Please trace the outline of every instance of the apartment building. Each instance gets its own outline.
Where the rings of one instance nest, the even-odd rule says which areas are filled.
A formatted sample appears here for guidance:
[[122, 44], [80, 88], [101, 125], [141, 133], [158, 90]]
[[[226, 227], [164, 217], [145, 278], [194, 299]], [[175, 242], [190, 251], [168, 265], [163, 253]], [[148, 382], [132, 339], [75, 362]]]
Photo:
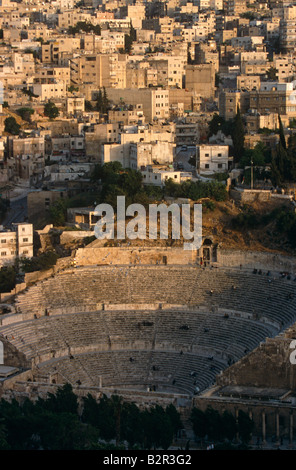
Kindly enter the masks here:
[[80, 38], [75, 37], [75, 38], [71, 37], [64, 36], [53, 39], [55, 40], [50, 40], [49, 44], [42, 44], [41, 51], [41, 57], [42, 63], [53, 63], [58, 64], [61, 60], [63, 54], [68, 54], [72, 53], [76, 51], [80, 51]]
[[258, 90], [260, 87], [261, 82], [260, 77], [259, 75], [247, 75], [241, 74], [236, 77], [236, 88], [239, 90], [246, 90], [248, 91], [256, 89]]
[[26, 137], [23, 138], [18, 136], [9, 136], [7, 139], [7, 146], [6, 146], [8, 158], [14, 158], [21, 155], [26, 157], [32, 155], [41, 156], [45, 156], [45, 141], [44, 136]]
[[210, 175], [210, 174], [227, 172], [229, 167], [229, 149], [228, 145], [197, 145], [197, 167], [199, 174], [204, 175]]
[[106, 90], [109, 98], [114, 104], [120, 105], [122, 102], [129, 105], [133, 105], [142, 104], [143, 108], [143, 112], [146, 121], [152, 121], [155, 119], [165, 120], [169, 118], [170, 113], [169, 108], [169, 90], [161, 88], [135, 89], [125, 88], [127, 89], [117, 89], [109, 88]]
[[259, 113], [254, 110], [250, 110], [250, 113], [244, 114], [245, 125], [248, 132], [251, 133], [257, 132], [261, 129], [266, 129], [275, 130], [279, 128], [278, 114], [274, 113], [262, 114]]
[[143, 112], [143, 107], [141, 103], [136, 105], [124, 106], [109, 110], [108, 113], [108, 121], [121, 123], [123, 125], [132, 125], [140, 123], [138, 122], [144, 123], [145, 119]]
[[173, 56], [169, 57], [157, 56], [147, 60], [149, 66], [152, 70], [156, 71], [157, 75], [157, 84], [165, 86], [182, 88], [184, 76], [185, 76], [185, 67], [187, 63], [187, 57], [181, 56]]
[[246, 7], [246, 0], [224, 0], [224, 8], [226, 12], [227, 15], [232, 16], [237, 16], [245, 12], [247, 8]]
[[81, 115], [85, 110], [85, 100], [84, 96], [68, 96], [66, 99], [66, 111], [68, 116], [75, 116], [80, 114]]
[[171, 179], [176, 183], [181, 183], [181, 171], [175, 171], [172, 169], [162, 169], [162, 167], [158, 165], [148, 165], [146, 168], [141, 170], [141, 172], [143, 179], [143, 185], [154, 185], [159, 187], [163, 187], [168, 180]]
[[19, 223], [17, 224], [13, 224], [12, 229], [8, 230], [1, 226], [0, 229], [0, 267], [5, 266], [3, 265], [13, 264], [17, 258], [28, 258], [33, 257], [33, 225], [28, 223]]
[[52, 99], [63, 98], [66, 96], [67, 88], [66, 84], [62, 81], [58, 81], [60, 82], [48, 83], [36, 83], [30, 86], [30, 89], [34, 95], [38, 96], [40, 101], [43, 102], [47, 101]]
[[113, 161], [119, 161], [124, 168], [139, 169], [146, 167], [147, 165], [160, 164], [172, 164], [174, 159], [175, 145], [174, 143], [166, 141], [158, 141], [144, 142], [132, 142], [116, 144], [104, 144], [102, 147], [102, 163], [105, 163]]
[[252, 91], [250, 93], [250, 108], [257, 110], [257, 112], [264, 114], [274, 113], [282, 115], [285, 115], [290, 118], [296, 117], [296, 92], [293, 83], [265, 82], [261, 83], [260, 90]]
[[225, 89], [227, 90], [222, 90], [219, 94], [218, 100], [219, 104], [219, 115], [226, 120], [230, 120], [234, 118], [237, 112], [237, 108], [239, 105], [242, 115], [250, 108], [250, 93], [252, 92], [246, 91], [231, 90]]
[[199, 65], [187, 65], [185, 68], [185, 79], [186, 89], [197, 94], [201, 95], [202, 98], [213, 98], [215, 91], [215, 68], [214, 64], [203, 64]]
[[66, 86], [70, 85], [70, 68], [61, 66], [41, 66], [36, 71], [34, 75], [34, 83], [45, 84], [55, 83], [56, 81], [60, 81], [64, 82]]
[[276, 70], [277, 81], [281, 82], [288, 81], [292, 81], [294, 77], [295, 69], [295, 63], [293, 57], [289, 56], [275, 56], [273, 59], [273, 66]]
[[295, 48], [296, 40], [296, 5], [291, 5], [283, 9], [283, 18], [281, 18], [280, 23], [279, 33], [280, 43], [281, 48], [284, 53], [293, 53]]
[[106, 88], [110, 87], [119, 88], [125, 88], [126, 84], [126, 54], [118, 54], [90, 54], [73, 58], [70, 60], [71, 80], [71, 84], [78, 85], [82, 83], [91, 83], [96, 87], [100, 88], [104, 86]]
[[83, 12], [76, 9], [74, 10], [68, 10], [58, 13], [58, 27], [62, 29], [67, 29], [71, 26], [73, 27], [79, 22], [90, 22], [94, 21], [90, 13]]

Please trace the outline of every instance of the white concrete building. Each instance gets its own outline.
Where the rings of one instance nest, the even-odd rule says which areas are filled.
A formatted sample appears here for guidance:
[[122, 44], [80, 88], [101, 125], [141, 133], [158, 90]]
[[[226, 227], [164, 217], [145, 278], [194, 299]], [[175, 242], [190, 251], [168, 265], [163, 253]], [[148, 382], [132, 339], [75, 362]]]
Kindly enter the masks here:
[[18, 223], [13, 225], [13, 230], [5, 230], [2, 226], [2, 230], [0, 227], [0, 267], [8, 264], [13, 264], [16, 259], [24, 257], [29, 258], [33, 257], [33, 225], [28, 223]]
[[197, 145], [197, 167], [199, 174], [208, 175], [216, 173], [223, 173], [228, 171], [229, 159], [229, 145]]

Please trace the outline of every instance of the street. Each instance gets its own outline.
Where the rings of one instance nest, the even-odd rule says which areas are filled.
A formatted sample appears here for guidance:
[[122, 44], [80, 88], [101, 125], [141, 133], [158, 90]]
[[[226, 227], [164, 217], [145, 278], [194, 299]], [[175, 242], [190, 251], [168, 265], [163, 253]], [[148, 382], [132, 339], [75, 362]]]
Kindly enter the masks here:
[[27, 196], [24, 197], [12, 199], [10, 201], [10, 207], [7, 212], [2, 224], [4, 227], [9, 228], [12, 223], [23, 222], [26, 220], [27, 214]]
[[[188, 162], [191, 156], [195, 156], [196, 151], [195, 148], [196, 147], [188, 148], [188, 146], [186, 150], [182, 150], [182, 146], [176, 148], [176, 156], [174, 160], [175, 165], [176, 163], [175, 169], [178, 169], [191, 172], [194, 171], [195, 167], [189, 164]], [[179, 168], [177, 168], [177, 164], [179, 164]], [[183, 168], [180, 168], [182, 164]]]

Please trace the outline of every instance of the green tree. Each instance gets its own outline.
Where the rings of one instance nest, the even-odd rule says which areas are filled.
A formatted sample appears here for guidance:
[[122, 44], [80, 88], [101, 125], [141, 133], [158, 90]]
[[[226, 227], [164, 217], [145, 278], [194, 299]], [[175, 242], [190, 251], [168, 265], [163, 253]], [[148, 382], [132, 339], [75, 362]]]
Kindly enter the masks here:
[[116, 443], [117, 445], [121, 440], [121, 418], [123, 406], [123, 398], [117, 395], [112, 395], [110, 399], [110, 403], [111, 407], [113, 410], [113, 414], [115, 423], [115, 427]]
[[58, 117], [59, 115], [59, 111], [57, 107], [52, 101], [49, 101], [45, 104], [44, 109], [44, 115], [48, 117], [50, 119], [54, 119]]
[[82, 417], [83, 421], [90, 424], [99, 430], [99, 434], [101, 438], [108, 441], [116, 437], [116, 422], [115, 417], [113, 411], [111, 400], [104, 394], [98, 402], [89, 394], [88, 396], [84, 398], [84, 403]]
[[131, 23], [130, 30], [130, 34], [129, 34], [132, 40], [132, 41], [136, 41], [137, 39], [137, 34], [136, 30]]
[[31, 108], [27, 107], [23, 107], [18, 109], [17, 110], [17, 114], [24, 120], [30, 123], [31, 123], [31, 117], [34, 113], [34, 110]]
[[169, 418], [173, 428], [174, 435], [177, 436], [179, 429], [180, 431], [183, 427], [183, 426], [180, 415], [176, 408], [173, 404], [171, 404], [167, 406], [165, 410], [166, 413]]
[[103, 114], [107, 114], [109, 107], [109, 101], [105, 87], [103, 87], [102, 100], [102, 112]]
[[120, 432], [122, 440], [126, 440], [128, 443], [130, 448], [133, 448], [136, 444], [143, 445], [144, 437], [141, 412], [136, 404], [130, 403], [125, 402], [122, 407], [120, 424], [121, 426], [121, 430]]
[[1, 268], [0, 269], [0, 293], [4, 293], [9, 292], [15, 287], [16, 281], [16, 270], [14, 266], [5, 266]]
[[225, 122], [224, 118], [215, 113], [212, 118], [209, 122], [208, 126], [209, 130], [209, 137], [217, 134], [219, 130], [222, 130], [222, 127]]
[[6, 118], [4, 122], [5, 127], [4, 130], [6, 132], [13, 135], [19, 135], [21, 127], [13, 116], [9, 116], [11, 117]]
[[240, 112], [240, 108], [241, 107], [237, 106], [237, 111], [233, 124], [232, 132], [231, 136], [232, 136], [233, 145], [234, 161], [238, 163], [243, 156], [244, 154], [244, 147], [245, 133], [244, 126]]
[[142, 186], [142, 175], [140, 171], [130, 169], [126, 169], [125, 171], [121, 173], [118, 181], [118, 185], [126, 192], [126, 194], [132, 197], [140, 191]]
[[27, 272], [41, 271], [46, 270], [50, 268], [55, 265], [59, 256], [56, 252], [52, 251], [46, 251], [46, 252], [34, 257], [30, 258], [26, 258], [24, 257], [19, 259], [19, 266], [21, 271], [26, 273]]
[[284, 130], [282, 122], [280, 115], [278, 115], [279, 127], [279, 133], [280, 143], [285, 151], [286, 150], [287, 150], [286, 140], [285, 137]]
[[207, 428], [206, 417], [205, 413], [201, 410], [195, 407], [192, 409], [191, 416], [191, 420], [193, 428], [193, 433], [194, 431], [195, 436], [201, 439], [204, 439], [207, 433]]
[[277, 80], [277, 76], [278, 70], [274, 67], [272, 66], [267, 70], [266, 75], [267, 73], [267, 77], [269, 80], [273, 80], [276, 81]]
[[49, 208], [49, 214], [50, 220], [53, 224], [55, 226], [64, 226], [66, 221], [68, 202], [67, 200], [63, 198], [58, 198]]
[[221, 440], [223, 435], [222, 430], [222, 420], [220, 415], [218, 411], [209, 406], [206, 410], [205, 412], [206, 430], [206, 435], [207, 433], [209, 439], [214, 441]]
[[236, 427], [236, 420], [235, 418], [229, 411], [225, 410], [222, 415], [222, 427], [224, 436], [230, 441], [234, 439], [236, 432], [237, 428]]
[[125, 53], [130, 54], [131, 52], [133, 41], [132, 37], [128, 34], [125, 34], [124, 39], [124, 52], [127, 52]]
[[146, 441], [148, 449], [154, 448], [155, 449], [160, 447], [167, 450], [173, 441], [174, 429], [169, 417], [161, 406], [155, 404], [155, 406], [143, 412], [143, 423]]
[[243, 443], [247, 443], [249, 442], [251, 438], [251, 434], [254, 427], [254, 423], [252, 419], [248, 416], [249, 415], [241, 410], [239, 410], [238, 417], [238, 432], [241, 439]]
[[87, 100], [85, 100], [85, 111], [93, 111], [93, 109], [94, 109], [92, 104], [91, 101]]
[[100, 112], [102, 112], [103, 102], [102, 92], [101, 89], [99, 89], [96, 100], [96, 110]]
[[7, 212], [9, 205], [9, 200], [7, 199], [5, 199], [0, 196], [0, 223], [3, 220]]
[[72, 385], [70, 383], [66, 383], [66, 384], [58, 388], [57, 392], [54, 394], [49, 392], [47, 399], [43, 403], [45, 408], [50, 411], [57, 413], [68, 413], [77, 414], [78, 406], [78, 402], [76, 394], [73, 391]]
[[0, 451], [3, 450], [10, 450], [10, 447], [7, 441], [7, 434], [5, 425], [3, 419], [0, 419]]

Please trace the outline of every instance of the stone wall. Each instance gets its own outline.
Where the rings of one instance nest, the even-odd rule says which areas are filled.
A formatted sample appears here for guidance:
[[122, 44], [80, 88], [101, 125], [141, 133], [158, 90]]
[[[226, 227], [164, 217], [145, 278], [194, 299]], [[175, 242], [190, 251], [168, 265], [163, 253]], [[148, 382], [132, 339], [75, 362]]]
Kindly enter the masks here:
[[[94, 247], [90, 246], [85, 248], [81, 248], [76, 251], [75, 257], [76, 265], [82, 266], [93, 265], [108, 265], [112, 264], [123, 265], [135, 265], [140, 264], [149, 265], [161, 264], [176, 265], [194, 265], [199, 264], [199, 254], [198, 250], [184, 250], [183, 248], [157, 247], [151, 248], [145, 247], [122, 248], [124, 247]], [[262, 269], [279, 272], [283, 272], [296, 273], [296, 259], [276, 253], [270, 252], [258, 252], [234, 250], [228, 250], [218, 249], [218, 255], [217, 259], [218, 265], [226, 267], [254, 269]]]
[[237, 385], [249, 387], [270, 388], [293, 390], [296, 388], [296, 382], [295, 365], [291, 364], [289, 358], [291, 351], [289, 348], [291, 339], [278, 337], [271, 339], [267, 338], [266, 342], [262, 344], [252, 352], [248, 354], [235, 364], [225, 370], [222, 374], [217, 377], [217, 385], [222, 386], [230, 385], [235, 386]]
[[20, 368], [30, 368], [31, 366], [31, 362], [27, 360], [24, 354], [22, 353], [14, 346], [9, 342], [9, 337], [7, 340], [5, 337], [1, 336], [1, 342], [3, 343], [4, 357], [4, 362], [5, 366], [8, 366]]
[[99, 265], [119, 265], [140, 264], [144, 265], [151, 264], [156, 264], [185, 265], [196, 264], [197, 260], [197, 252], [180, 248], [146, 248], [136, 247], [132, 248], [112, 247], [103, 247], [99, 248], [86, 247], [86, 248], [77, 250], [75, 256], [76, 266]]
[[18, 283], [20, 284], [16, 284], [14, 289], [7, 293], [0, 293], [0, 302], [5, 302], [9, 300], [16, 294], [20, 292], [26, 288], [26, 283]]
[[244, 189], [238, 188], [230, 190], [230, 197], [236, 201], [242, 204], [250, 204], [256, 202], [265, 202], [273, 200], [273, 201], [277, 201], [281, 204], [286, 203], [290, 204], [293, 197], [285, 194], [279, 194], [273, 193], [269, 190]]
[[25, 274], [25, 282], [27, 286], [38, 281], [43, 280], [47, 278], [52, 276], [59, 271], [66, 269], [72, 266], [73, 264], [73, 259], [70, 257], [65, 257], [57, 259], [56, 266], [55, 264], [52, 268], [42, 271], [36, 271], [28, 273]]
[[268, 252], [254, 252], [250, 251], [228, 250], [220, 250], [218, 252], [218, 261], [219, 265], [227, 267], [240, 268], [240, 264], [244, 268], [255, 269], [263, 269], [272, 271], [283, 272], [296, 273], [296, 259], [276, 253]]
[[86, 237], [90, 237], [94, 236], [94, 232], [89, 230], [90, 231], [73, 230], [69, 231], [63, 231], [63, 232], [60, 237], [60, 242], [61, 244], [65, 244], [73, 241], [79, 239], [81, 239]]

